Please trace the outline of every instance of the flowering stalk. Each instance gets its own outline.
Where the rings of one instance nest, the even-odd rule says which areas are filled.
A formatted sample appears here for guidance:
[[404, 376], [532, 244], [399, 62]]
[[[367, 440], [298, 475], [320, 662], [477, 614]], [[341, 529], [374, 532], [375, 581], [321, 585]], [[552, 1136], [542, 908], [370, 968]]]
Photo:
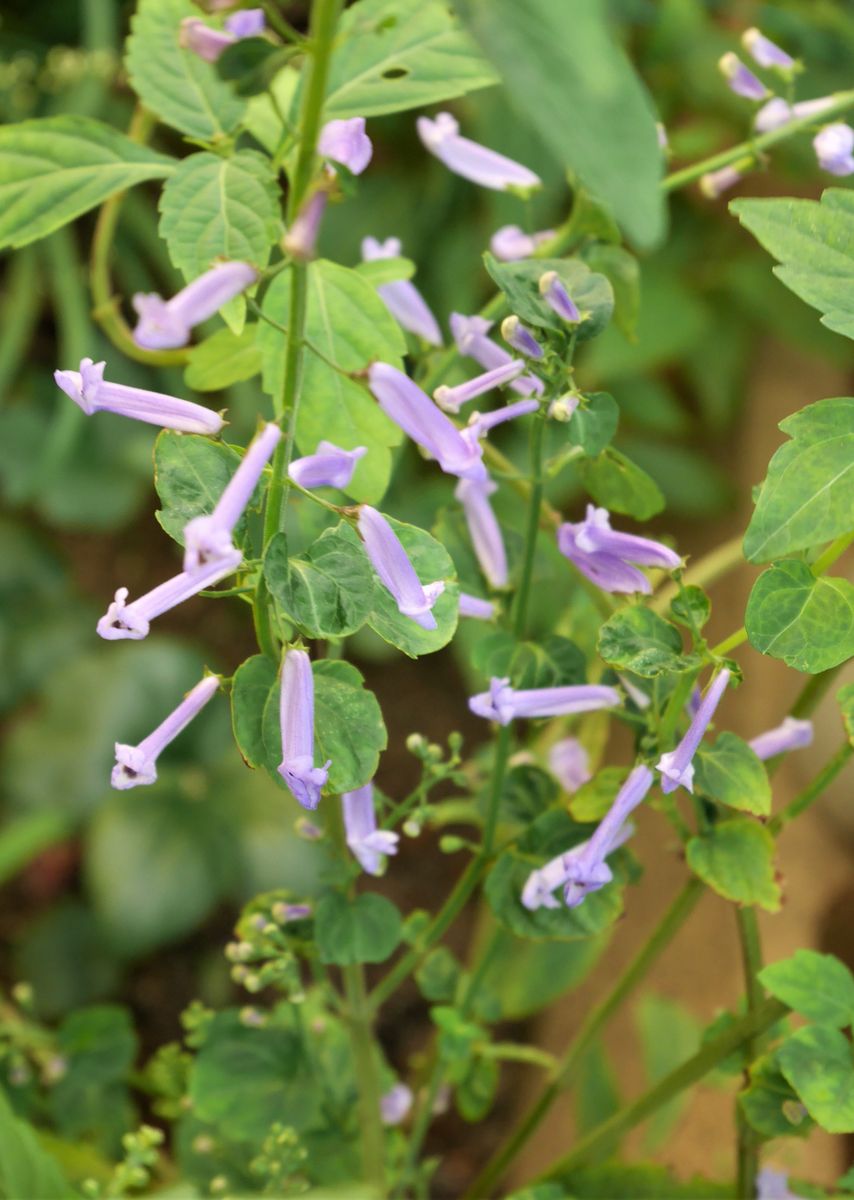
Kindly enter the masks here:
[[210, 700], [219, 688], [221, 680], [218, 675], [207, 675], [190, 691], [176, 708], [155, 730], [136, 746], [115, 743], [116, 764], [111, 772], [111, 784], [114, 789], [125, 790], [138, 786], [153, 784], [157, 778], [156, 762], [160, 754], [195, 717]]

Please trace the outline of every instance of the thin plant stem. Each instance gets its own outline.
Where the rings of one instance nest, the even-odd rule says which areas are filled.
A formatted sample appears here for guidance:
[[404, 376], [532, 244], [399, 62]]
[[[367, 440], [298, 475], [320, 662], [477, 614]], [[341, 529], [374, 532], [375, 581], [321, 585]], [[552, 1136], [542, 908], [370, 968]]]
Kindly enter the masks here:
[[372, 1014], [368, 999], [364, 970], [361, 962], [341, 967], [347, 1003], [347, 1021], [350, 1032], [359, 1097], [361, 1144], [365, 1179], [374, 1187], [377, 1197], [386, 1196], [385, 1175], [384, 1138], [380, 1104], [381, 1098], [381, 1084], [378, 1060], [373, 1043]]
[[[743, 969], [748, 1014], [756, 1015], [765, 998], [758, 976], [763, 964], [761, 941], [756, 910], [752, 907], [740, 907], [735, 910]], [[736, 1105], [737, 1149], [737, 1195], [740, 1200], [750, 1200], [754, 1197], [759, 1163], [759, 1139]], [[758, 1031], [745, 1040], [744, 1046], [748, 1070], [758, 1053], [759, 1035]], [[749, 1081], [746, 1074], [745, 1084]]]
[[821, 796], [829, 785], [848, 763], [854, 754], [854, 748], [850, 741], [846, 740], [815, 778], [787, 805], [769, 822], [768, 827], [772, 833], [777, 834], [794, 819], [811, 807]]
[[[682, 577], [682, 587], [693, 586], [709, 587], [745, 563], [742, 547], [743, 541], [741, 534], [723, 543], [688, 567]], [[673, 582], [669, 582], [655, 594], [649, 605], [652, 610], [659, 613], [666, 611], [670, 603], [679, 593], [680, 587]]]

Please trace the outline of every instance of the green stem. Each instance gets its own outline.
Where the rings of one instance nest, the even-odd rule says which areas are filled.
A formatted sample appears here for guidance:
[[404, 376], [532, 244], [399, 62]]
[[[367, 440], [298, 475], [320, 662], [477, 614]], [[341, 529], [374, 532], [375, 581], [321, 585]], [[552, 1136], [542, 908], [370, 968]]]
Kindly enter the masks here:
[[786, 1005], [774, 998], [768, 998], [754, 1011], [747, 1013], [716, 1038], [708, 1042], [694, 1055], [659, 1081], [636, 1100], [625, 1106], [579, 1141], [573, 1149], [555, 1162], [533, 1182], [539, 1182], [567, 1175], [573, 1170], [593, 1160], [604, 1147], [611, 1145], [677, 1095], [703, 1078], [729, 1056], [757, 1035], [768, 1029], [789, 1011]]
[[342, 968], [347, 1006], [347, 1018], [359, 1095], [361, 1143], [365, 1180], [372, 1185], [378, 1198], [386, 1195], [385, 1182], [384, 1134], [381, 1113], [381, 1083], [377, 1055], [375, 1051], [371, 1010], [368, 1000], [363, 964], [351, 964]]
[[[760, 936], [756, 911], [753, 907], [736, 908], [736, 915], [746, 991], [747, 1013], [754, 1016], [761, 1007], [765, 998], [758, 976], [763, 964]], [[759, 1166], [759, 1140], [756, 1133], [744, 1118], [737, 1104], [736, 1109], [737, 1141], [737, 1195], [740, 1200], [753, 1200], [756, 1190], [756, 1178]], [[753, 1033], [743, 1042], [748, 1066], [755, 1060], [758, 1052], [758, 1033]]]
[[543, 1120], [560, 1094], [571, 1085], [577, 1067], [585, 1052], [602, 1029], [644, 978], [661, 953], [671, 941], [692, 911], [703, 892], [703, 885], [697, 878], [691, 878], [680, 891], [638, 953], [627, 966], [608, 995], [590, 1011], [565, 1052], [553, 1070], [551, 1079], [541, 1095], [516, 1128], [505, 1145], [486, 1165], [464, 1195], [463, 1200], [476, 1200], [493, 1194], [496, 1186]]
[[28, 353], [30, 342], [42, 304], [42, 286], [35, 247], [28, 245], [15, 254], [11, 260], [5, 281], [7, 289], [0, 310], [0, 397], [6, 398], [21, 365]]
[[809, 808], [823, 793], [833, 780], [847, 764], [854, 753], [854, 747], [847, 739], [817, 776], [787, 805], [767, 824], [772, 833], [777, 834], [789, 823]]

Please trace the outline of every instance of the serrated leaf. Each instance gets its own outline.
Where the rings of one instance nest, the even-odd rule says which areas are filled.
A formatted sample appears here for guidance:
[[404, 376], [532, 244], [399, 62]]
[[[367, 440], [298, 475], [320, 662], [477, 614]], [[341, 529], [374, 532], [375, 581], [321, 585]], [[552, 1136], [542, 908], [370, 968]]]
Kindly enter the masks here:
[[696, 774], [695, 785], [697, 791], [730, 808], [760, 816], [768, 816], [771, 810], [771, 788], [764, 765], [747, 743], [729, 731], [720, 734], [713, 745], [703, 744], [695, 759]]
[[775, 878], [774, 859], [775, 844], [773, 836], [765, 827], [747, 818], [736, 818], [721, 822], [703, 835], [692, 838], [687, 844], [686, 853], [688, 865], [708, 885], [725, 898], [746, 905], [756, 905], [773, 912], [780, 909], [780, 890]]
[[422, 585], [444, 579], [446, 586], [432, 610], [437, 626], [435, 630], [426, 630], [410, 618], [400, 613], [390, 592], [378, 580], [375, 587], [372, 611], [368, 618], [368, 625], [383, 639], [413, 658], [439, 650], [450, 641], [456, 630], [458, 618], [459, 591], [452, 560], [442, 546], [426, 531], [387, 516], [386, 518], [403, 546]]
[[372, 607], [374, 588], [374, 577], [365, 552], [349, 526], [343, 522], [334, 529], [327, 529], [300, 557], [289, 557], [285, 535], [280, 533], [272, 539], [265, 554], [264, 572], [270, 592], [283, 609], [310, 638], [342, 637], [353, 633], [363, 625]]
[[581, 259], [528, 259], [506, 263], [499, 261], [488, 251], [484, 256], [484, 263], [488, 272], [505, 295], [511, 311], [530, 324], [564, 334], [568, 333], [569, 327], [542, 298], [538, 288], [539, 279], [546, 271], [555, 271], [585, 318], [575, 327], [577, 339], [583, 341], [596, 337], [607, 325], [613, 313], [614, 297], [610, 283], [605, 276], [595, 273]]
[[262, 365], [261, 355], [256, 345], [255, 338], [257, 325], [250, 323], [238, 334], [227, 328], [220, 329], [200, 343], [188, 349], [189, 360], [184, 375], [185, 384], [191, 389], [201, 392], [219, 391], [239, 382], [245, 381], [260, 373]]
[[365, 893], [351, 899], [339, 893], [329, 893], [321, 898], [315, 908], [315, 932], [317, 948], [321, 962], [340, 966], [358, 963], [377, 963], [385, 961], [399, 944], [402, 932], [402, 919], [397, 907], [384, 897], [374, 893]]
[[629, 341], [635, 341], [641, 302], [641, 289], [640, 268], [637, 258], [621, 246], [608, 244], [598, 241], [581, 248], [578, 253], [591, 269], [606, 276], [611, 284], [615, 299], [614, 324]]
[[[159, 435], [155, 444], [155, 486], [163, 508], [156, 513], [157, 520], [168, 534], [183, 545], [183, 530], [188, 521], [194, 517], [212, 512], [224, 489], [240, 462], [240, 457], [233, 449], [203, 436], [179, 434], [166, 430]], [[238, 525], [238, 539], [242, 529]]]
[[782, 660], [790, 666], [805, 673], [816, 674], [854, 657], [854, 587], [845, 579], [814, 576], [806, 563], [798, 560], [783, 560], [766, 569], [753, 586], [745, 612], [745, 626], [751, 645], [760, 652]]
[[599, 636], [599, 652], [604, 661], [619, 670], [624, 670], [645, 678], [654, 678], [661, 675], [684, 672], [695, 668], [700, 664], [696, 656], [683, 653], [682, 637], [676, 627], [649, 609], [641, 606], [629, 606], [618, 611], [602, 625]]
[[789, 1007], [815, 1023], [841, 1028], [851, 1025], [854, 1020], [854, 977], [846, 965], [832, 955], [820, 953], [810, 949], [800, 949], [789, 958], [768, 965], [760, 971], [759, 978], [764, 987]]
[[170, 258], [190, 282], [201, 275], [220, 259], [245, 261], [260, 269], [267, 265], [271, 249], [281, 231], [280, 194], [267, 157], [253, 150], [241, 150], [227, 158], [208, 152], [195, 153], [184, 158], [163, 189], [159, 203], [159, 233], [166, 242]]
[[851, 1043], [839, 1030], [825, 1026], [812, 1025], [801, 1029], [787, 1038], [779, 1048], [777, 1054], [782, 1073], [796, 1091], [814, 1120], [824, 1129], [831, 1133], [849, 1133], [854, 1131], [854, 1066]]
[[0, 247], [19, 247], [42, 238], [95, 207], [115, 193], [148, 180], [168, 177], [178, 165], [176, 160], [142, 146], [102, 122], [84, 116], [65, 114], [0, 126]]
[[199, 18], [199, 9], [189, 0], [140, 0], [131, 22], [131, 34], [127, 42], [125, 61], [131, 85], [144, 106], [172, 127], [193, 138], [213, 140], [232, 132], [239, 123], [245, 110], [245, 102], [236, 96], [232, 88], [218, 77], [215, 67], [179, 44], [180, 23], [185, 18]]
[[613, 511], [629, 515], [640, 521], [646, 521], [664, 508], [666, 500], [656, 482], [640, 467], [611, 445], [598, 456], [573, 463], [584, 488], [597, 503]]

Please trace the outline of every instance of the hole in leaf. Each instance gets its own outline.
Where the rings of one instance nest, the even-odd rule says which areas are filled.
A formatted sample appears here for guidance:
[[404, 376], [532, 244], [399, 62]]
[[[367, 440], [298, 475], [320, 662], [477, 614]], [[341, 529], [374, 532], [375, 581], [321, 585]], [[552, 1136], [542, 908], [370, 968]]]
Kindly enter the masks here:
[[411, 72], [408, 67], [393, 67], [387, 69], [382, 72], [382, 78], [387, 79], [397, 79], [405, 77]]

